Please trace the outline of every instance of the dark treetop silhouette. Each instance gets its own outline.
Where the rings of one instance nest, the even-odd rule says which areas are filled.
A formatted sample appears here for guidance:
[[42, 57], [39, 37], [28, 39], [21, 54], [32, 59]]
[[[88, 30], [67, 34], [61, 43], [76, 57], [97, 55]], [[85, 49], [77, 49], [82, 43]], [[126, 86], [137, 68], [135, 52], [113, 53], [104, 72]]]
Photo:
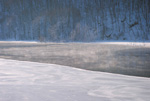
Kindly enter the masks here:
[[121, 40], [130, 41], [141, 41], [150, 39], [150, 1], [148, 0], [90, 0], [0, 0], [0, 40], [19, 40], [54, 41], [90, 41], [88, 42], [95, 41], [110, 40], [117, 41], [115, 40], [123, 41]]

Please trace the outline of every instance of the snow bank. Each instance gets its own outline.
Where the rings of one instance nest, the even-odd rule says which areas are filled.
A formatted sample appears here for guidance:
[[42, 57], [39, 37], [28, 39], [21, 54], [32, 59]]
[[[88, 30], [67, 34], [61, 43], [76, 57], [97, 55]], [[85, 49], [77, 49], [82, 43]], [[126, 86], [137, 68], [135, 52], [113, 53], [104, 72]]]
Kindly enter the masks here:
[[103, 44], [109, 44], [118, 45], [122, 45], [135, 46], [139, 46], [150, 47], [150, 43], [148, 42], [103, 42]]
[[0, 41], [0, 43], [37, 43], [39, 42], [33, 41]]
[[72, 68], [66, 66], [62, 66], [53, 64], [49, 64], [29, 62], [12, 60], [2, 59], [0, 59], [0, 101], [149, 101], [150, 97], [150, 78], [137, 77], [131, 76], [127, 76], [116, 74], [107, 73], [90, 71]]

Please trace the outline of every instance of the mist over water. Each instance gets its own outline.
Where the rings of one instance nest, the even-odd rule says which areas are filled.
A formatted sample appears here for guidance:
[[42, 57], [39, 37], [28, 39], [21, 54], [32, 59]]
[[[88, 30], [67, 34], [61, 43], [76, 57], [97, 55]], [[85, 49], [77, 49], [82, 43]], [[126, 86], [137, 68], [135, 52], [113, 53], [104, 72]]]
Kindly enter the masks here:
[[[28, 41], [55, 42], [89, 42], [89, 44], [84, 45], [84, 43], [51, 43], [53, 44], [45, 43], [41, 43], [26, 45], [27, 43], [17, 44], [10, 42], [6, 43], [0, 42], [0, 58], [12, 59], [30, 61], [38, 62], [51, 63], [75, 67], [84, 69], [117, 73], [125, 74], [130, 75], [143, 76], [150, 77], [150, 71], [149, 69], [150, 65], [150, 52], [150, 48], [145, 48], [145, 45], [149, 46], [150, 45], [146, 43], [144, 46], [144, 43], [139, 47], [132, 45], [133, 46], [128, 45], [124, 46], [122, 42], [126, 41], [131, 42], [145, 42], [150, 41], [150, 0], [85, 0], [0, 0], [0, 40], [9, 41], [7, 40]], [[109, 42], [110, 45], [103, 44], [91, 43], [92, 42]], [[119, 45], [114, 45], [110, 43], [116, 41], [117, 41]]]
[[55, 43], [33, 43], [25, 42], [21, 43], [17, 42], [16, 43], [10, 42], [0, 42], [0, 58], [17, 60], [24, 61], [41, 62], [39, 63], [57, 64], [67, 66], [95, 71], [99, 71], [115, 73], [123, 74], [128, 75], [137, 76], [150, 77], [150, 48], [150, 44], [148, 43], [144, 43], [147, 45], [138, 45], [137, 43], [133, 43], [136, 44], [134, 46], [130, 44], [121, 44], [112, 43], [114, 44], [106, 43]]

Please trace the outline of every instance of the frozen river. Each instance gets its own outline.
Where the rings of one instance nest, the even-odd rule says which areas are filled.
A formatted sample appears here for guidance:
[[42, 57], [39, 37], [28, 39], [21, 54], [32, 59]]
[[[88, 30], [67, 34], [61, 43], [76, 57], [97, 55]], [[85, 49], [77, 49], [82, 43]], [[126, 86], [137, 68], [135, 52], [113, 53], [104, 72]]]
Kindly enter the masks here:
[[1, 40], [0, 45], [0, 58], [10, 59], [28, 61], [45, 63], [49, 63], [62, 65], [91, 70], [96, 71], [100, 71], [116, 73], [123, 74], [131, 75], [142, 76], [150, 77], [150, 43], [136, 43], [126, 42], [118, 43], [120, 42], [104, 43], [47, 43], [27, 42], [6, 42], [8, 41], [2, 42]]

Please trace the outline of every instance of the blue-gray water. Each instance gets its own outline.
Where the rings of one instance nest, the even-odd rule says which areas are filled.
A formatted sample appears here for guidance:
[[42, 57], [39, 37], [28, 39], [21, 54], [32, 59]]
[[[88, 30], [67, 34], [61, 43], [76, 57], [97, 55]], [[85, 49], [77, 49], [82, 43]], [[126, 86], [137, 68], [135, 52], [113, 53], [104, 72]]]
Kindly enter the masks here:
[[8, 42], [0, 42], [0, 58], [11, 59], [25, 61], [29, 61], [45, 63], [50, 63], [62, 65], [91, 70], [98, 71], [102, 71], [116, 73], [130, 75], [139, 76], [150, 77], [150, 44], [148, 43], [143, 43], [140, 45], [136, 44], [138, 43], [131, 44], [133, 43], [127, 43], [123, 44], [123, 43], [116, 44], [106, 43], [108, 44], [102, 43], [31, 43], [25, 42], [21, 43], [17, 42], [18, 43]]

